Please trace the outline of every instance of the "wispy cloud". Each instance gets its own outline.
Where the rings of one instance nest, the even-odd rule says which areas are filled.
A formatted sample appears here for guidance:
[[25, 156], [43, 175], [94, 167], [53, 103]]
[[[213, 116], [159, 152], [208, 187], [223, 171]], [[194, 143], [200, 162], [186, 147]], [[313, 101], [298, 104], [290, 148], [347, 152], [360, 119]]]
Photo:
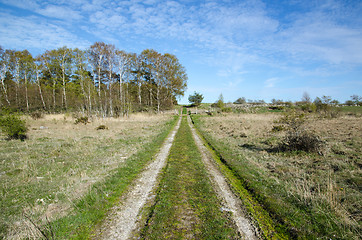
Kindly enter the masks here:
[[[33, 47], [47, 47], [56, 44], [55, 38], [60, 42], [69, 44], [90, 41], [81, 39], [80, 35], [75, 35], [74, 31], [82, 31], [91, 36], [96, 40], [109, 41], [116, 44], [129, 39], [136, 39], [140, 42], [157, 40], [167, 42], [180, 42], [189, 47], [185, 47], [181, 50], [194, 54], [193, 47], [202, 52], [199, 56], [210, 65], [219, 69], [220, 75], [235, 74], [246, 71], [246, 64], [267, 65], [274, 68], [291, 68], [300, 69], [299, 73], [308, 72], [329, 71], [337, 66], [360, 66], [362, 62], [362, 18], [358, 16], [362, 10], [362, 4], [357, 1], [349, 5], [341, 1], [334, 0], [315, 3], [300, 1], [294, 1], [283, 3], [287, 7], [303, 7], [302, 11], [294, 10], [289, 13], [273, 7], [269, 2], [258, 0], [239, 1], [211, 0], [197, 2], [186, 0], [181, 1], [161, 0], [126, 0], [122, 1], [100, 0], [49, 1], [21, 0], [0, 0], [3, 3], [33, 12], [34, 16], [23, 17], [7, 16], [3, 13], [2, 26], [11, 26], [8, 30], [1, 30], [3, 34], [8, 34], [13, 39], [24, 40]], [[41, 33], [37, 36], [32, 33], [41, 27], [50, 31]], [[36, 38], [39, 42], [49, 39], [46, 45], [37, 44]], [[43, 21], [37, 14], [43, 15]], [[71, 24], [75, 29], [68, 28]], [[51, 38], [51, 34], [57, 34]], [[9, 41], [2, 37], [3, 41]]]
[[276, 83], [280, 81], [280, 79], [276, 77], [272, 78], [270, 78], [266, 80], [265, 79], [264, 86], [266, 88], [274, 88], [276, 84]]
[[64, 20], [79, 20], [83, 18], [80, 12], [79, 11], [75, 11], [68, 7], [53, 5], [47, 5], [47, 6], [43, 8], [39, 8], [35, 9], [36, 12], [44, 16], [52, 18], [56, 18]]
[[24, 46], [30, 46], [37, 49], [51, 49], [64, 46], [73, 47], [84, 48], [90, 44], [87, 40], [81, 39], [60, 26], [40, 21], [37, 17], [18, 17], [7, 14], [0, 13], [0, 42], [6, 46], [10, 46], [10, 48], [20, 49], [18, 50], [24, 49]]

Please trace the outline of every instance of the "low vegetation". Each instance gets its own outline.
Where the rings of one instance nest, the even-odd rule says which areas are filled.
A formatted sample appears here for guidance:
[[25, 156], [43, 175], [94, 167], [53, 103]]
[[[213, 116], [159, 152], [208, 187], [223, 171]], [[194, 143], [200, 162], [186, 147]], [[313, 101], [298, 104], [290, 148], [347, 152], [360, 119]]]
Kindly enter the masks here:
[[8, 140], [15, 139], [25, 140], [28, 136], [26, 134], [28, 130], [26, 126], [26, 122], [20, 118], [20, 116], [13, 114], [3, 114], [5, 115], [0, 115], [0, 128], [2, 132], [6, 135]]
[[197, 149], [185, 117], [184, 116], [181, 125], [170, 152], [167, 165], [164, 170], [154, 205], [149, 210], [149, 217], [146, 225], [142, 232], [141, 239], [240, 239], [235, 227], [230, 219], [228, 211], [222, 209], [221, 205], [215, 193], [212, 188], [208, 175], [201, 160], [201, 156]]
[[[27, 119], [28, 130], [28, 139], [24, 142], [17, 140], [6, 141], [6, 134], [1, 135], [0, 144], [0, 206], [2, 210], [0, 216], [0, 238], [9, 239], [40, 238], [46, 235], [49, 240], [54, 235], [58, 239], [69, 239], [71, 235], [87, 236], [91, 226], [99, 220], [122, 193], [141, 170], [147, 161], [150, 161], [175, 122], [169, 115], [133, 115], [127, 119], [93, 119], [88, 125], [81, 124], [75, 125], [73, 117], [65, 115], [46, 115], [39, 120]], [[105, 125], [112, 131], [96, 131], [98, 125]]]
[[[225, 165], [241, 180], [241, 184], [258, 200], [277, 222], [281, 229], [285, 228], [291, 238], [302, 239], [361, 239], [360, 213], [361, 205], [360, 200], [362, 196], [360, 188], [362, 171], [361, 153], [362, 139], [360, 128], [362, 124], [361, 117], [347, 113], [334, 118], [326, 118], [319, 115], [311, 115], [303, 120], [298, 130], [305, 129], [314, 136], [309, 142], [317, 141], [318, 151], [311, 151], [299, 148], [283, 151], [279, 147], [287, 140], [294, 144], [297, 140], [285, 137], [289, 126], [275, 123], [283, 120], [283, 115], [279, 113], [262, 113], [260, 114], [234, 114], [210, 116], [193, 116], [195, 123], [206, 139], [225, 161]], [[323, 147], [319, 149], [321, 143]]]
[[323, 143], [317, 135], [309, 130], [305, 123], [306, 119], [306, 115], [301, 112], [297, 112], [294, 109], [286, 113], [276, 122], [281, 125], [275, 125], [271, 131], [279, 130], [283, 130], [287, 132], [283, 140], [279, 145], [277, 150], [282, 151], [299, 151], [312, 152], [322, 154]]

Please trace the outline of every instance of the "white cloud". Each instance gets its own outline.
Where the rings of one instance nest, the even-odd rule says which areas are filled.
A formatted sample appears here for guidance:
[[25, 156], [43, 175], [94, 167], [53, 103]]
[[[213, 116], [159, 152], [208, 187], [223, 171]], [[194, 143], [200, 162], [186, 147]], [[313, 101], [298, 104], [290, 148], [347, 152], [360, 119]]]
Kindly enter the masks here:
[[26, 9], [30, 10], [35, 9], [39, 7], [39, 4], [34, 0], [1, 0], [3, 3], [8, 5], [13, 6], [24, 9]]
[[[210, 65], [229, 68], [220, 72], [234, 74], [245, 70], [245, 64], [249, 63], [267, 65], [278, 68], [301, 68], [301, 72], [305, 71], [314, 72], [312, 64], [305, 68], [305, 62], [315, 62], [315, 68], [328, 70], [332, 65], [355, 64], [362, 64], [362, 33], [360, 25], [356, 24], [350, 27], [350, 21], [344, 20], [357, 16], [357, 22], [362, 22], [361, 18], [357, 15], [358, 9], [351, 12], [341, 3], [337, 4], [333, 1], [328, 1], [323, 4], [299, 2], [305, 6], [304, 12], [293, 12], [289, 15], [278, 9], [270, 9], [261, 0], [237, 1], [205, 1], [197, 3], [187, 0], [178, 1], [134, 0], [125, 0], [120, 2], [96, 0], [91, 1], [81, 0], [69, 1], [63, 0], [49, 2], [45, 1], [3, 0], [4, 3], [33, 11], [47, 17], [55, 18], [59, 20], [44, 19], [43, 23], [38, 17], [33, 23], [56, 25], [62, 30], [65, 37], [70, 36], [79, 38], [70, 32], [69, 24], [72, 23], [74, 28], [85, 29], [97, 39], [104, 40], [138, 39], [142, 41], [162, 40], [166, 42], [182, 42], [186, 47], [182, 50], [194, 53], [193, 48], [197, 49]], [[23, 32], [17, 36], [31, 35], [31, 29], [21, 28]], [[285, 15], [283, 20], [275, 18], [275, 12]], [[68, 24], [67, 31], [61, 24]]]
[[44, 16], [48, 17], [61, 19], [66, 20], [78, 20], [82, 19], [82, 15], [77, 11], [75, 11], [69, 8], [64, 6], [48, 5], [43, 8], [39, 8], [35, 10], [38, 13]]
[[264, 84], [264, 88], [274, 88], [276, 83], [277, 83], [281, 80], [279, 78], [275, 77], [274, 78], [270, 78], [265, 81]]
[[80, 48], [84, 48], [90, 45], [88, 41], [79, 38], [60, 26], [48, 23], [45, 23], [35, 17], [18, 17], [0, 13], [0, 41], [5, 48], [16, 49], [20, 50], [25, 49], [29, 50], [34, 48], [43, 50], [66, 46], [73, 48], [77, 47]]

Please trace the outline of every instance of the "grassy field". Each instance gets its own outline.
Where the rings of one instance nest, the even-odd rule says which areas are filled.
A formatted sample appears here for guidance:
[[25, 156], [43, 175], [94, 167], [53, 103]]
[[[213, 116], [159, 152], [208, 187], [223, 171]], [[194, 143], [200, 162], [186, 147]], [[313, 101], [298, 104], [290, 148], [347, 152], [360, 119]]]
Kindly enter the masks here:
[[282, 115], [278, 113], [267, 113], [263, 114], [233, 114], [213, 116], [192, 116], [195, 123], [206, 139], [216, 150], [224, 160], [226, 165], [238, 176], [242, 183], [265, 208], [281, 227], [286, 229], [291, 238], [302, 239], [361, 239], [361, 200], [362, 173], [361, 169], [362, 143], [362, 119], [355, 114], [343, 115], [337, 118], [325, 119], [314, 115], [310, 117], [306, 124], [306, 128], [318, 135], [324, 143], [323, 154], [299, 152], [282, 152], [274, 151], [285, 133], [271, 131], [276, 122]]
[[154, 205], [149, 208], [148, 220], [145, 227], [141, 232], [141, 239], [240, 239], [230, 218], [227, 211], [222, 210], [221, 204], [213, 190], [204, 166], [201, 160], [201, 156], [197, 149], [185, 117], [184, 116], [181, 125], [170, 152], [167, 165], [163, 171], [160, 184]]
[[[110, 203], [117, 198], [157, 150], [176, 120], [169, 115], [134, 115], [128, 119], [94, 119], [87, 125], [79, 124], [75, 125], [73, 118], [62, 115], [48, 115], [38, 120], [27, 119], [29, 140], [23, 141], [15, 140], [7, 141], [3, 135], [0, 140], [0, 206], [2, 210], [0, 216], [0, 238], [11, 239], [38, 238], [42, 235], [37, 227], [46, 234], [72, 234], [72, 230], [77, 234], [82, 235], [83, 225], [91, 225], [107, 211], [105, 201]], [[109, 130], [95, 130], [99, 125], [106, 125]], [[94, 210], [90, 211], [94, 205], [103, 208]], [[83, 212], [89, 212], [91, 216], [85, 216]]]

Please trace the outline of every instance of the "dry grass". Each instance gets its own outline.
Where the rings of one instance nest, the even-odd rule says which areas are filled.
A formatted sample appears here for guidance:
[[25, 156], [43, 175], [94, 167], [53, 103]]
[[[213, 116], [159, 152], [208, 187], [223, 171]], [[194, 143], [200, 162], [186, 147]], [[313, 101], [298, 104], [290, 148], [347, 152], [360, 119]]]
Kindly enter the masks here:
[[[327, 219], [331, 225], [337, 225], [340, 229], [344, 229], [339, 237], [358, 239], [362, 236], [357, 234], [361, 227], [361, 205], [362, 163], [361, 159], [362, 153], [362, 118], [354, 116], [345, 116], [333, 119], [323, 119], [313, 116], [306, 122], [306, 128], [318, 135], [325, 144], [323, 151], [323, 156], [311, 153], [297, 152], [286, 153], [272, 151], [280, 142], [284, 132], [271, 132], [275, 120], [279, 119], [281, 115], [268, 113], [270, 114], [247, 114], [220, 116], [201, 118], [202, 129], [215, 140], [223, 143], [230, 148], [234, 156], [239, 156], [261, 175], [266, 187], [269, 182], [275, 184], [281, 192], [275, 195], [286, 201], [290, 201], [303, 209], [309, 209], [312, 213]], [[331, 226], [322, 226], [327, 228]]]
[[[53, 220], [70, 213], [74, 206], [73, 202], [83, 196], [94, 183], [103, 179], [110, 174], [133, 154], [142, 149], [143, 145], [148, 143], [163, 130], [166, 121], [170, 120], [170, 115], [139, 115], [126, 119], [91, 119], [89, 124], [85, 125], [81, 124], [75, 125], [73, 117], [65, 115], [47, 115], [39, 120], [27, 119], [29, 139], [23, 142], [17, 140], [7, 141], [0, 135], [0, 201], [2, 212], [0, 216], [0, 237], [17, 239], [26, 237], [30, 237], [36, 233], [33, 226], [28, 219], [24, 218], [24, 213], [34, 220], [47, 218]], [[108, 126], [108, 130], [95, 130], [100, 125]]]

